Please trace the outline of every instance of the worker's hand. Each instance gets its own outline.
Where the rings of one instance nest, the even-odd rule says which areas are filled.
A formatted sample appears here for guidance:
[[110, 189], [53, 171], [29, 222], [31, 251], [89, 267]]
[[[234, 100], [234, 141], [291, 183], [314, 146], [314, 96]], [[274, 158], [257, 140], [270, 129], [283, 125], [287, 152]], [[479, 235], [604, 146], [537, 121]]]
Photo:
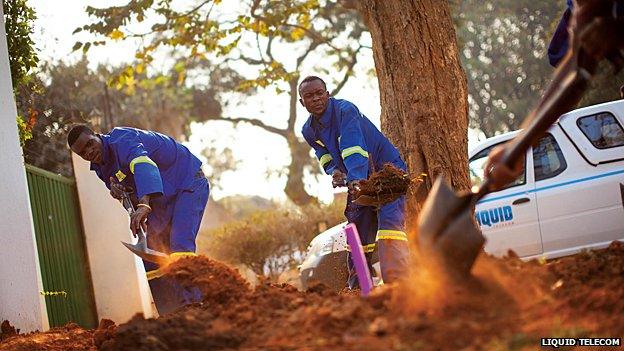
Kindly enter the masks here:
[[524, 157], [517, 161], [513, 169], [508, 167], [501, 162], [504, 154], [505, 148], [502, 144], [493, 149], [490, 153], [484, 169], [484, 177], [490, 180], [490, 190], [496, 192], [519, 177], [523, 173]]
[[362, 180], [354, 180], [348, 183], [348, 190], [349, 194], [356, 198], [358, 197], [361, 189], [361, 184]]
[[120, 183], [119, 183], [115, 177], [111, 177], [109, 178], [110, 186], [110, 195], [114, 198], [118, 200], [121, 200], [124, 192], [132, 192], [132, 189], [126, 187]]
[[141, 227], [145, 232], [147, 229], [146, 219], [150, 212], [149, 208], [143, 206], [139, 206], [133, 212], [130, 217], [130, 228], [135, 238]]
[[335, 188], [340, 187], [344, 187], [346, 184], [346, 174], [341, 171], [337, 169], [333, 171], [332, 178], [332, 186]]

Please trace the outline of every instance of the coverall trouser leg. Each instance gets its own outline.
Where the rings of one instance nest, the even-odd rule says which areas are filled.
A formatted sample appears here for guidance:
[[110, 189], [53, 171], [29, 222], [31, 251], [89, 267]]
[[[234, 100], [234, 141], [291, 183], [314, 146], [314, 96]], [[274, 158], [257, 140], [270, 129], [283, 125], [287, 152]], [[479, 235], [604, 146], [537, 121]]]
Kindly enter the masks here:
[[403, 277], [407, 274], [409, 262], [409, 249], [407, 241], [407, 236], [405, 232], [405, 196], [401, 196], [400, 198], [379, 208], [378, 213], [378, 229], [376, 239], [381, 269], [381, 274], [385, 283], [393, 282]]
[[[405, 195], [393, 202], [385, 205], [378, 209], [368, 206], [361, 206], [353, 204], [350, 195], [347, 200], [347, 208], [345, 212], [348, 222], [356, 224], [369, 266], [372, 261], [372, 251], [376, 248], [379, 258], [382, 279], [386, 284], [395, 281], [406, 275], [409, 263], [409, 250], [407, 242], [407, 236], [404, 229]], [[348, 265], [349, 273], [348, 288], [355, 288], [359, 286], [353, 264], [349, 254]]]
[[[357, 228], [361, 243], [362, 243], [366, 259], [372, 275], [374, 271], [372, 266], [373, 252], [375, 249], [375, 240], [377, 228], [377, 215], [375, 207], [365, 206], [361, 206], [353, 203], [351, 195], [348, 195], [347, 202], [347, 206], [345, 210], [345, 216], [350, 223], [354, 223]], [[348, 283], [348, 288], [353, 289], [359, 287], [359, 283], [355, 269], [351, 258], [351, 254], [349, 252], [347, 260], [347, 267], [349, 272]]]
[[[148, 228], [148, 247], [158, 250], [165, 250], [172, 258], [184, 256], [194, 256], [196, 249], [195, 241], [201, 222], [204, 210], [208, 200], [209, 186], [205, 177], [195, 178], [191, 191], [181, 191], [175, 198], [172, 220], [165, 230], [159, 233], [150, 233]], [[143, 261], [147, 275], [150, 288], [158, 312], [162, 315], [171, 312], [184, 305], [201, 301], [202, 295], [199, 289], [195, 287], [184, 287], [173, 279], [162, 274], [157, 265], [151, 262]]]

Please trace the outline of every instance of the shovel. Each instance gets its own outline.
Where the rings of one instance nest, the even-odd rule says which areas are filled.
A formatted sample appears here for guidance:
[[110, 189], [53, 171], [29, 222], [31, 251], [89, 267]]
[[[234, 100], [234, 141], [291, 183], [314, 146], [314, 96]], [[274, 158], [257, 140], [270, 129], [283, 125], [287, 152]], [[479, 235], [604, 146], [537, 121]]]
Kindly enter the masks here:
[[[590, 16], [572, 32], [576, 39], [538, 105], [523, 123], [523, 130], [511, 141], [505, 147], [501, 163], [511, 169], [523, 156], [531, 145], [539, 140], [550, 126], [563, 114], [573, 109], [580, 100], [599, 61], [607, 56], [618, 71], [623, 61], [622, 54], [612, 36], [623, 34], [614, 29], [616, 25], [623, 26], [622, 20], [614, 17], [609, 6], [605, 7], [603, 2], [594, 2]], [[492, 179], [487, 178], [477, 191], [457, 194], [446, 183], [441, 177], [437, 178], [422, 208], [418, 223], [419, 236], [418, 237], [419, 249], [425, 258], [434, 260], [442, 270], [457, 278], [468, 277], [475, 261], [485, 242], [485, 238], [476, 226], [473, 217], [474, 207], [479, 200], [494, 190]], [[589, 7], [591, 1], [587, 1], [582, 4]], [[596, 42], [597, 37], [603, 39]]]
[[[163, 265], [168, 262], [168, 256], [164, 253], [148, 248], [145, 233], [142, 227], [140, 226], [137, 234], [138, 240], [136, 244], [130, 244], [122, 241], [122, 244], [132, 252], [144, 260], [158, 264]], [[122, 198], [122, 204], [130, 216], [135, 210], [135, 209], [130, 198], [130, 194], [124, 191]]]

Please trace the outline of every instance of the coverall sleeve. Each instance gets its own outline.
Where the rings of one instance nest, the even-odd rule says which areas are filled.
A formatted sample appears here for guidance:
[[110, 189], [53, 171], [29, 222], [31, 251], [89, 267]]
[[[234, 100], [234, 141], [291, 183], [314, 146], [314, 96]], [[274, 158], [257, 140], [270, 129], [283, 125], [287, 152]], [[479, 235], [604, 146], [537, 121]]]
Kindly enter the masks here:
[[163, 195], [163, 185], [161, 176], [157, 164], [149, 156], [143, 144], [138, 137], [130, 140], [124, 144], [120, 153], [121, 158], [128, 164], [131, 172], [134, 176], [136, 191], [136, 195], [139, 199], [145, 195]]
[[347, 182], [366, 179], [368, 178], [369, 162], [369, 156], [363, 133], [360, 124], [361, 115], [355, 106], [350, 104], [341, 109], [340, 137], [339, 144], [342, 159], [347, 171]]
[[331, 176], [336, 166], [336, 164], [333, 159], [326, 147], [322, 143], [320, 140], [313, 140], [308, 136], [304, 132], [304, 138], [308, 144], [312, 147], [319, 162], [326, 174]]

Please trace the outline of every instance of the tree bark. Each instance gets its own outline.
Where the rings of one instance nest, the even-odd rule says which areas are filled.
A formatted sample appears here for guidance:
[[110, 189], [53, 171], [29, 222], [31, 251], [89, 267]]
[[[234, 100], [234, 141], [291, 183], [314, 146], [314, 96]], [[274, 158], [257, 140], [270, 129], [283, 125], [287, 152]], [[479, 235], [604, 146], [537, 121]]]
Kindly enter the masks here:
[[381, 129], [399, 149], [407, 164], [411, 175], [427, 174], [425, 185], [408, 194], [408, 228], [414, 224], [427, 193], [436, 177], [443, 175], [455, 189], [469, 189], [467, 150], [468, 103], [466, 78], [460, 64], [458, 48], [448, 2], [441, 0], [359, 0], [355, 6], [366, 22], [372, 36], [374, 57], [381, 98]]

